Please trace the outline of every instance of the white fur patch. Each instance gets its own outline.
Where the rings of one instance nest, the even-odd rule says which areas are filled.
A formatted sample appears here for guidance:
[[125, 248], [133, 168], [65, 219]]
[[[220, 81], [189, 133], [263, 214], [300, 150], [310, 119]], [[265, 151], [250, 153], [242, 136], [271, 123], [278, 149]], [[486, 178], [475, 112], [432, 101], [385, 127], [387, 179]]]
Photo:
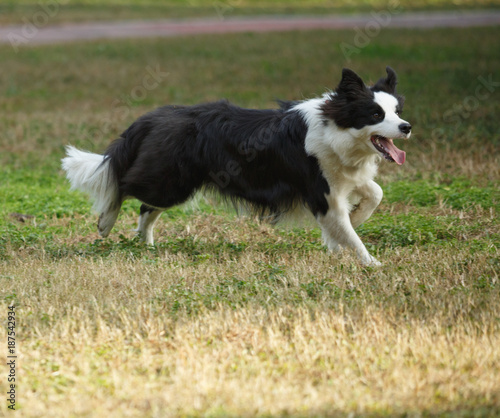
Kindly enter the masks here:
[[292, 110], [298, 111], [302, 114], [308, 125], [308, 130], [305, 142], [305, 148], [307, 153], [316, 157], [320, 163], [324, 175], [330, 183], [328, 172], [331, 170], [338, 171], [341, 166], [351, 167], [359, 169], [357, 177], [361, 177], [359, 180], [352, 178], [353, 183], [362, 183], [373, 178], [376, 173], [379, 156], [374, 154], [373, 150], [359, 137], [369, 139], [369, 135], [361, 130], [339, 128], [332, 120], [325, 124], [320, 112], [320, 108], [324, 101], [329, 99], [328, 95], [323, 97], [304, 101], [295, 106]]
[[411, 134], [405, 135], [399, 128], [400, 124], [405, 124], [409, 123], [400, 118], [396, 112], [398, 101], [394, 96], [384, 92], [374, 92], [374, 101], [381, 106], [385, 114], [384, 120], [378, 124], [373, 126], [373, 134], [377, 134], [389, 138], [409, 138]]
[[398, 105], [398, 100], [394, 96], [384, 92], [375, 92], [374, 95], [374, 101], [381, 106], [385, 113], [395, 113], [396, 109]]
[[107, 211], [116, 206], [118, 197], [118, 190], [115, 182], [111, 175], [109, 167], [109, 161], [103, 162], [103, 155], [82, 151], [72, 146], [66, 146], [67, 157], [62, 160], [62, 168], [66, 171], [66, 175], [71, 184], [71, 190], [77, 189], [89, 194], [94, 201], [93, 209], [99, 214]]

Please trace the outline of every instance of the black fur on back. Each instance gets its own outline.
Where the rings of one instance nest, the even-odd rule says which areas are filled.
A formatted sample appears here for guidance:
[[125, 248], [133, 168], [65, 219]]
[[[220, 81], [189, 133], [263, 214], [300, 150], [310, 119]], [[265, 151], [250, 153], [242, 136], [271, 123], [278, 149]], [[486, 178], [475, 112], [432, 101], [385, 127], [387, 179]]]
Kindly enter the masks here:
[[300, 204], [306, 205], [315, 214], [325, 214], [329, 207], [325, 195], [329, 193], [329, 185], [321, 173], [317, 159], [307, 154], [304, 147], [308, 126], [298, 111], [293, 110], [294, 102], [282, 102], [279, 109], [261, 110], [239, 108], [225, 101], [189, 106], [167, 106], [161, 107], [139, 118], [107, 150], [105, 155], [118, 182], [121, 198], [134, 197], [151, 207], [166, 208], [184, 202], [200, 188], [214, 189], [231, 199], [248, 201], [260, 214], [278, 215]]

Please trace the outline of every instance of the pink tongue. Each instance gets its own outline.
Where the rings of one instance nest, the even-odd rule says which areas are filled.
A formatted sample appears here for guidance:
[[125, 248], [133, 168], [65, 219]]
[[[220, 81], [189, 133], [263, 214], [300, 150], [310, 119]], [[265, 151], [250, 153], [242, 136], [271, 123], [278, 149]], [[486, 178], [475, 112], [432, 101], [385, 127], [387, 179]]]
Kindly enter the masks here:
[[383, 143], [385, 149], [390, 155], [398, 165], [402, 165], [405, 161], [406, 156], [406, 152], [401, 150], [396, 147], [391, 139], [387, 139], [387, 140], [380, 141]]

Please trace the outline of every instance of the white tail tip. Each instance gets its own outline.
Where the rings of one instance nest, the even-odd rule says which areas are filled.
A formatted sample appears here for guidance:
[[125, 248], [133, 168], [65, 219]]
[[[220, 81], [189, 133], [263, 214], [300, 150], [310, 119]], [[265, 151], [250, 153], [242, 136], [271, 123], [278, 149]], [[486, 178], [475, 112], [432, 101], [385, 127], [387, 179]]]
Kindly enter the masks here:
[[119, 196], [117, 184], [110, 169], [109, 159], [105, 161], [103, 155], [93, 153], [79, 150], [72, 146], [66, 146], [66, 152], [67, 156], [62, 159], [62, 168], [66, 171], [66, 175], [71, 184], [71, 189], [77, 189], [89, 194], [94, 202], [93, 209], [100, 214], [114, 207], [118, 204]]

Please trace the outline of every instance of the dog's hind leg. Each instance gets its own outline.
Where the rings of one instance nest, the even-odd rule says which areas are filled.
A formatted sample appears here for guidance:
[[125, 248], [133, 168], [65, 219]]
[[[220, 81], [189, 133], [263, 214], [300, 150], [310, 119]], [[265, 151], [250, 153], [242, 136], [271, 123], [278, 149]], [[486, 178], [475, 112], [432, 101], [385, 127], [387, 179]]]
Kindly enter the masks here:
[[140, 208], [140, 215], [139, 219], [137, 232], [142, 241], [149, 245], [154, 245], [153, 231], [154, 225], [157, 220], [163, 211], [163, 210], [151, 207], [143, 203]]
[[98, 229], [100, 236], [104, 237], [104, 238], [108, 236], [116, 221], [121, 208], [121, 203], [114, 205], [101, 213], [98, 220]]
[[358, 205], [350, 214], [350, 218], [353, 228], [356, 228], [365, 222], [369, 218], [380, 203], [383, 196], [383, 192], [380, 186], [372, 180], [364, 185], [355, 189], [354, 193], [360, 196], [361, 199]]
[[67, 146], [67, 156], [62, 161], [62, 166], [65, 171], [73, 189], [78, 189], [87, 193], [91, 196], [94, 201], [93, 209], [99, 214], [98, 227], [99, 234], [103, 237], [107, 237], [116, 221], [123, 201], [122, 195], [120, 194], [116, 178], [110, 163], [110, 159], [102, 155], [79, 150], [71, 146]]

